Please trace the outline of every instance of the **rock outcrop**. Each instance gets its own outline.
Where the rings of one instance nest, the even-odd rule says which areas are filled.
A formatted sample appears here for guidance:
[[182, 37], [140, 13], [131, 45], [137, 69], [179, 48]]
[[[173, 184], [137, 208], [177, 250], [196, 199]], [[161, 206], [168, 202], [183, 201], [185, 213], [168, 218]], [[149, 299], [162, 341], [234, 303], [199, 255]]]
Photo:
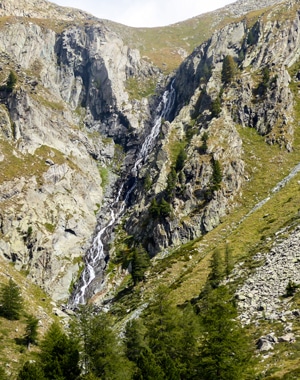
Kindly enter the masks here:
[[[41, 285], [57, 300], [67, 299], [83, 265], [82, 259], [87, 249], [97, 222], [96, 216], [103, 201], [103, 180], [112, 182], [106, 184], [108, 198], [112, 190], [112, 185], [122, 164], [123, 150], [134, 150], [149, 123], [150, 109], [147, 99], [130, 101], [125, 82], [131, 77], [147, 78], [157, 78], [159, 71], [141, 58], [139, 52], [126, 46], [120, 37], [98, 20], [86, 25], [80, 21], [92, 19], [83, 12], [59, 7], [45, 1], [14, 2], [7, 0], [1, 3], [1, 16], [17, 16], [1, 25], [0, 38], [0, 62], [2, 87], [0, 91], [1, 112], [0, 156], [3, 167], [1, 177], [1, 212], [0, 251], [3, 256], [13, 261], [18, 269], [23, 269], [33, 281]], [[73, 25], [61, 24], [62, 29], [58, 34], [56, 26], [42, 24], [41, 19], [71, 20]], [[6, 89], [6, 81], [11, 71], [16, 72], [17, 82], [13, 91]], [[113, 166], [113, 173], [109, 174], [108, 165]]]

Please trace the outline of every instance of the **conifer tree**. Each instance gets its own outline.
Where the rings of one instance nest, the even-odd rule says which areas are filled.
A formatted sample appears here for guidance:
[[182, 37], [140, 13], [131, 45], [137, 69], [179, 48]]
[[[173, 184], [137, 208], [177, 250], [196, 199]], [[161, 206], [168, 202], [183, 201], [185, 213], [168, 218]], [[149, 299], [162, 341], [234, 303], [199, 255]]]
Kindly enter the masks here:
[[17, 76], [15, 72], [14, 71], [10, 71], [10, 73], [8, 77], [7, 82], [6, 84], [7, 88], [8, 91], [12, 91], [15, 87], [17, 82]]
[[31, 315], [30, 315], [27, 317], [26, 326], [24, 339], [26, 343], [28, 348], [29, 348], [31, 344], [35, 344], [37, 343], [38, 331], [37, 332], [38, 324], [38, 319]]
[[231, 83], [234, 78], [236, 71], [236, 64], [232, 56], [231, 55], [228, 55], [224, 58], [223, 62], [222, 71], [221, 76], [222, 74], [222, 81], [224, 84], [228, 84]]
[[0, 314], [4, 317], [10, 320], [19, 320], [20, 314], [23, 309], [23, 303], [21, 295], [20, 290], [16, 283], [10, 278], [10, 279], [7, 285], [2, 285], [0, 292]]
[[175, 192], [177, 180], [177, 175], [176, 171], [172, 166], [170, 173], [168, 174], [167, 181], [167, 187], [166, 189], [167, 199], [170, 200], [175, 196]]
[[236, 319], [237, 315], [235, 307], [227, 288], [224, 286], [221, 286], [211, 291], [203, 301], [200, 316], [203, 333], [202, 343], [200, 349], [198, 373], [197, 378], [203, 380], [239, 380], [250, 379], [248, 369], [251, 364], [250, 360], [252, 356], [252, 349], [246, 335]]
[[[116, 335], [112, 329], [111, 324], [111, 320], [107, 314], [101, 313], [94, 315], [91, 313], [85, 316], [80, 322], [79, 328], [81, 331], [85, 330], [83, 338], [85, 339], [83, 346], [85, 358], [85, 369], [87, 373], [101, 379], [127, 380], [131, 379], [132, 366], [128, 360], [126, 359], [122, 345], [118, 343]], [[82, 323], [87, 323], [88, 329], [83, 326]]]
[[176, 172], [178, 172], [182, 170], [184, 166], [185, 161], [187, 157], [187, 155], [183, 147], [182, 146], [177, 157], [175, 167]]
[[180, 321], [180, 313], [176, 308], [172, 306], [168, 298], [168, 291], [166, 287], [160, 286], [156, 293], [156, 302], [150, 306], [148, 311], [149, 313], [146, 326], [148, 330], [146, 336], [149, 342], [149, 347], [156, 359], [156, 361], [165, 374], [165, 376], [170, 376], [167, 374], [172, 372], [172, 378], [176, 379], [180, 378], [180, 371], [181, 367], [180, 360], [180, 352], [179, 347], [181, 343], [182, 331], [179, 327]]
[[217, 160], [213, 160], [213, 182], [215, 185], [219, 185], [221, 183], [222, 179], [222, 172], [220, 162]]
[[145, 328], [139, 319], [134, 319], [126, 324], [125, 337], [125, 352], [128, 359], [133, 362], [137, 363], [138, 360], [142, 351], [147, 348], [147, 346], [144, 338], [145, 334]]
[[223, 277], [224, 271], [224, 266], [222, 258], [220, 251], [216, 249], [212, 254], [212, 258], [210, 264], [211, 271], [208, 277], [208, 281], [210, 284], [212, 289], [214, 289], [218, 287]]
[[46, 380], [41, 364], [38, 362], [31, 362], [27, 361], [23, 366], [20, 371], [18, 375], [17, 380]]
[[80, 374], [78, 342], [76, 339], [69, 337], [64, 333], [58, 323], [53, 323], [50, 327], [41, 343], [41, 350], [40, 357], [46, 380], [77, 380]]
[[150, 259], [148, 254], [145, 250], [140, 244], [134, 251], [132, 259], [132, 268], [131, 275], [135, 286], [138, 282], [145, 280], [145, 273], [146, 271], [149, 267], [150, 263]]
[[167, 202], [163, 197], [160, 203], [160, 215], [164, 217], [168, 217], [170, 215], [171, 211], [171, 206], [169, 202]]

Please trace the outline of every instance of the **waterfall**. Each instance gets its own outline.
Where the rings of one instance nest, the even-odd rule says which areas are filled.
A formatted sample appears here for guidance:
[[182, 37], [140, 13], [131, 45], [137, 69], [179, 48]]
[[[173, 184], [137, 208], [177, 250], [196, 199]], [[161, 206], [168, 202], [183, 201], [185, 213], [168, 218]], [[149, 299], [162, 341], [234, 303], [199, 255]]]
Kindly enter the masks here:
[[89, 286], [96, 277], [96, 269], [102, 261], [104, 263], [107, 256], [104, 251], [103, 236], [108, 229], [113, 226], [123, 213], [130, 195], [135, 189], [137, 182], [137, 177], [140, 169], [145, 162], [152, 149], [160, 130], [163, 120], [167, 119], [174, 105], [176, 93], [174, 87], [174, 80], [170, 84], [170, 89], [165, 91], [155, 113], [155, 119], [149, 135], [145, 138], [133, 167], [130, 172], [134, 178], [134, 182], [133, 184], [126, 193], [122, 202], [121, 200], [121, 196], [124, 185], [124, 183], [121, 185], [116, 198], [110, 207], [110, 218], [108, 223], [96, 233], [91, 246], [88, 251], [85, 257], [85, 267], [81, 275], [79, 286], [75, 291], [71, 305], [85, 304], [86, 300], [86, 292]]

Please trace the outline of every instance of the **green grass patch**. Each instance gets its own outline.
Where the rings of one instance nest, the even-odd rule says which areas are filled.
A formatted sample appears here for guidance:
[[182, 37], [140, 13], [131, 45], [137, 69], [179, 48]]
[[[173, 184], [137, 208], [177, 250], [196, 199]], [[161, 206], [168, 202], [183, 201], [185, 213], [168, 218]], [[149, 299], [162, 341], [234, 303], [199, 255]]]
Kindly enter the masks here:
[[157, 82], [157, 78], [146, 78], [142, 80], [136, 77], [132, 77], [128, 79], [127, 80], [125, 84], [126, 91], [128, 92], [130, 99], [136, 99], [140, 100], [143, 98], [148, 97], [155, 94], [156, 86]]
[[109, 169], [105, 167], [99, 167], [99, 171], [101, 179], [101, 185], [104, 190], [108, 186], [109, 182]]
[[48, 232], [53, 233], [55, 230], [56, 226], [50, 223], [45, 223], [44, 225], [46, 229]]

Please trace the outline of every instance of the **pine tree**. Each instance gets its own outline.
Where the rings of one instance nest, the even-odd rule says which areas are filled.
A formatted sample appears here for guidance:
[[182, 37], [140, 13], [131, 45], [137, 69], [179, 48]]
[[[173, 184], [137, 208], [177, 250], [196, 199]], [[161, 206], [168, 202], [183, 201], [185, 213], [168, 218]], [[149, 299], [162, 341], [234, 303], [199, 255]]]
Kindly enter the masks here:
[[223, 61], [222, 72], [221, 71], [222, 78], [222, 82], [226, 84], [227, 84], [231, 83], [234, 78], [236, 71], [236, 64], [232, 56], [231, 55], [227, 55], [224, 59]]
[[141, 245], [135, 249], [133, 254], [132, 261], [132, 268], [131, 275], [135, 286], [138, 282], [145, 280], [145, 273], [148, 268], [149, 268], [150, 264], [150, 259], [148, 254], [142, 246]]
[[7, 285], [2, 285], [0, 292], [0, 314], [4, 317], [10, 320], [17, 320], [20, 318], [20, 314], [23, 309], [23, 303], [19, 287], [17, 285], [11, 278]]
[[224, 271], [224, 267], [223, 263], [222, 256], [219, 250], [215, 250], [212, 255], [212, 258], [210, 264], [211, 271], [208, 277], [208, 281], [213, 289], [217, 288], [219, 285], [223, 277]]
[[176, 171], [172, 166], [170, 173], [168, 174], [167, 181], [167, 185], [166, 189], [167, 199], [170, 200], [174, 198], [175, 194], [176, 185], [177, 181], [177, 175]]
[[170, 215], [171, 211], [171, 207], [170, 203], [163, 198], [162, 199], [160, 203], [160, 215], [164, 217], [168, 217]]
[[145, 328], [139, 319], [134, 319], [126, 324], [125, 335], [125, 353], [128, 359], [136, 364], [140, 356], [141, 351], [147, 348], [147, 346], [144, 338], [145, 334]]
[[235, 307], [227, 288], [224, 286], [221, 286], [211, 291], [203, 301], [200, 316], [203, 333], [202, 343], [200, 349], [200, 354], [198, 372], [198, 380], [242, 380], [247, 379], [249, 366], [251, 365], [252, 349], [246, 334], [236, 320], [237, 314]]
[[18, 375], [17, 380], [46, 380], [41, 364], [37, 362], [31, 362], [27, 361], [23, 366], [20, 371]]
[[187, 155], [183, 147], [182, 146], [177, 157], [175, 167], [176, 172], [178, 172], [182, 170], [184, 166], [185, 161], [187, 157]]
[[156, 358], [152, 352], [149, 348], [147, 348], [142, 350], [137, 362], [137, 370], [135, 374], [134, 372], [133, 379], [134, 380], [165, 380], [166, 378], [164, 373], [160, 366], [159, 366]]
[[41, 350], [40, 357], [46, 380], [76, 380], [80, 375], [78, 341], [75, 339], [68, 337], [62, 330], [58, 323], [53, 323], [50, 327], [41, 343]]
[[155, 303], [149, 307], [146, 328], [147, 326], [147, 332], [146, 337], [149, 342], [149, 347], [155, 358], [157, 363], [166, 375], [168, 379], [172, 371], [172, 379], [179, 379], [181, 366], [180, 361], [180, 352], [179, 347], [181, 343], [182, 331], [179, 327], [180, 321], [180, 313], [176, 308], [172, 306], [168, 298], [168, 288], [161, 286], [157, 289], [156, 296], [157, 298]]
[[15, 72], [14, 71], [10, 71], [9, 77], [8, 77], [6, 85], [7, 86], [7, 90], [9, 91], [13, 91], [14, 87], [15, 88], [17, 81], [17, 76]]
[[29, 348], [31, 344], [35, 344], [37, 343], [38, 331], [37, 332], [38, 324], [38, 319], [31, 315], [30, 315], [27, 317], [26, 326], [24, 339], [26, 343], [28, 348]]
[[149, 210], [150, 215], [154, 218], [158, 218], [160, 215], [160, 207], [156, 199], [157, 198], [153, 198], [150, 205]]
[[150, 378], [153, 374], [153, 378], [156, 378], [162, 372], [159, 366], [155, 363], [155, 359], [145, 340], [145, 328], [140, 320], [135, 319], [127, 323], [125, 333], [125, 352], [126, 356], [133, 364], [133, 379], [137, 380], [139, 379]]
[[[130, 363], [125, 356], [123, 348], [121, 344], [119, 344], [116, 336], [111, 326], [112, 322], [108, 315], [104, 313], [100, 313], [96, 315], [86, 313], [85, 318], [80, 320], [79, 330], [84, 331], [82, 337], [84, 340], [83, 345], [85, 360], [85, 369], [87, 373], [95, 376], [101, 379], [127, 380], [131, 379], [132, 368]], [[82, 325], [82, 323], [87, 323], [88, 328]]]

